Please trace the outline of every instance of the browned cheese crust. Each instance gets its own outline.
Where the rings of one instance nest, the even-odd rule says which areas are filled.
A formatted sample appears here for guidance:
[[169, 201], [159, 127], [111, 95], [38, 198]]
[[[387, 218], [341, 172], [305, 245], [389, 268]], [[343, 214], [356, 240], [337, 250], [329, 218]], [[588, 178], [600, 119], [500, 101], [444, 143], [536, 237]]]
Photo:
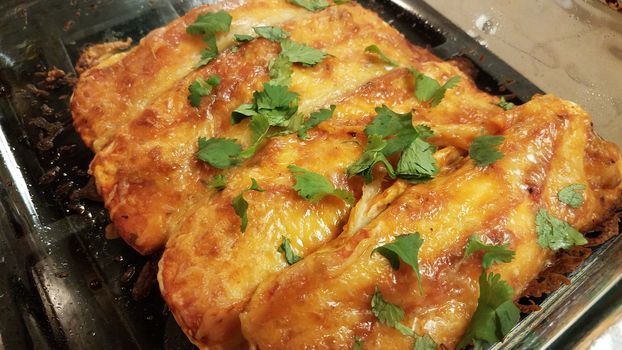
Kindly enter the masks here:
[[[464, 246], [474, 232], [492, 243], [508, 243], [516, 253], [514, 261], [492, 268], [520, 294], [551, 260], [553, 254], [537, 245], [534, 219], [537, 208], [543, 208], [583, 231], [592, 228], [617, 206], [620, 195], [620, 155], [617, 147], [592, 133], [590, 116], [575, 105], [547, 94], [508, 112], [497, 106], [499, 99], [478, 90], [471, 78], [454, 63], [443, 62], [424, 49], [414, 46], [375, 14], [352, 2], [313, 13], [282, 0], [235, 0], [201, 7], [153, 32], [127, 52], [100, 57], [92, 50], [87, 58], [96, 64], [82, 73], [72, 99], [73, 122], [85, 143], [97, 153], [90, 168], [119, 236], [145, 255], [166, 247], [159, 265], [160, 290], [178, 323], [193, 342], [203, 348], [236, 348], [255, 344], [261, 349], [298, 349], [310, 344], [317, 349], [350, 349], [356, 336], [365, 341], [365, 349], [408, 349], [412, 340], [376, 322], [368, 304], [375, 286], [379, 286], [388, 301], [399, 302], [407, 314], [404, 322], [419, 334], [429, 334], [439, 343], [452, 349], [466, 328], [477, 305], [480, 259], [463, 259]], [[249, 101], [268, 79], [268, 65], [279, 53], [279, 43], [259, 38], [231, 50], [233, 34], [248, 34], [258, 25], [277, 25], [290, 33], [291, 40], [328, 52], [329, 56], [313, 67], [294, 65], [290, 90], [299, 94], [299, 113], [306, 114], [336, 104], [333, 116], [311, 130], [304, 141], [294, 134], [271, 137], [253, 157], [234, 167], [220, 171], [196, 159], [198, 137], [234, 138], [246, 147], [252, 143], [248, 120], [231, 126], [231, 111]], [[384, 104], [398, 113], [413, 112], [413, 123], [431, 126], [440, 174], [428, 183], [415, 185], [402, 181], [377, 180], [366, 186], [360, 177], [348, 177], [345, 170], [360, 157], [368, 140], [363, 130], [376, 116], [375, 108]], [[403, 233], [420, 232], [425, 243], [419, 253], [424, 294], [420, 295], [410, 266], [393, 271], [385, 259], [370, 251]], [[196, 68], [204, 42], [184, 30], [198, 15], [224, 9], [233, 17], [230, 33], [217, 35], [220, 55], [206, 66]], [[293, 164], [324, 175], [335, 187], [354, 192], [356, 201], [351, 205], [331, 196], [313, 203], [297, 195], [288, 166]], [[364, 50], [373, 43], [402, 67], [413, 67], [443, 84], [457, 74], [461, 79], [436, 107], [416, 100], [414, 78], [408, 68], [392, 68]], [[504, 158], [489, 167], [476, 167], [467, 156], [470, 143], [481, 134], [505, 135]], [[202, 98], [199, 108], [188, 103], [188, 87], [195, 79], [216, 74], [223, 79], [210, 95]], [[584, 205], [575, 210], [556, 201], [557, 191], [570, 183], [587, 183]], [[248, 205], [248, 227], [243, 235], [240, 230], [241, 221], [231, 204], [234, 198], [249, 186], [253, 177], [265, 191], [244, 193]], [[286, 236], [303, 260], [289, 268], [277, 249]], [[225, 190], [219, 192], [204, 185], [218, 173], [228, 178]], [[375, 169], [376, 178], [383, 178], [384, 168]]]

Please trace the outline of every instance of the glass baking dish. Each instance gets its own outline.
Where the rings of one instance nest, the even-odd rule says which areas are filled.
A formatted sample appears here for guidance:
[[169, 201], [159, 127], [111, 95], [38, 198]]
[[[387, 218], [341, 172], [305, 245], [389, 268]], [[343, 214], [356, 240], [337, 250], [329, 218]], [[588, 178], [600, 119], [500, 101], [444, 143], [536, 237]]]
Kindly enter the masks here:
[[[73, 67], [81, 51], [89, 44], [131, 38], [135, 43], [151, 30], [165, 24], [205, 1], [161, 0], [92, 1], [40, 0], [23, 1], [5, 0], [0, 8], [0, 182], [0, 349], [135, 349], [179, 349], [192, 348], [161, 300], [155, 282], [158, 256], [142, 257], [120, 240], [107, 238], [108, 217], [94, 190], [87, 173], [88, 165], [93, 155], [82, 143], [73, 129], [68, 104], [76, 74]], [[564, 286], [544, 299], [541, 310], [525, 317], [502, 344], [494, 345], [495, 349], [571, 348], [586, 337], [592, 337], [619, 316], [622, 288], [622, 241], [617, 237], [598, 248], [570, 277], [572, 284]], [[469, 61], [479, 87], [493, 94], [504, 95], [516, 103], [524, 102], [540, 90], [422, 0], [364, 0], [361, 4], [376, 11], [417, 45], [427, 47], [441, 58]]]

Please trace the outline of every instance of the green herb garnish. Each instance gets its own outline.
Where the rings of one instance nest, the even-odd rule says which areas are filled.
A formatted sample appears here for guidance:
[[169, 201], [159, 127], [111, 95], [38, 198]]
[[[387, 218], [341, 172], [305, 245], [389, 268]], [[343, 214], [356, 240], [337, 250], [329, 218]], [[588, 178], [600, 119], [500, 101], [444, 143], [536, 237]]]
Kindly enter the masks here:
[[319, 11], [329, 7], [329, 3], [325, 0], [287, 0], [291, 3], [297, 5], [306, 9], [313, 12]]
[[234, 34], [234, 40], [237, 42], [247, 42], [251, 41], [256, 38], [250, 35], [240, 34]]
[[207, 183], [208, 187], [212, 188], [218, 191], [223, 191], [226, 186], [226, 177], [222, 174], [217, 174], [212, 180]]
[[482, 266], [485, 270], [489, 268], [495, 263], [505, 263], [510, 262], [513, 258], [515, 253], [508, 249], [509, 244], [497, 245], [491, 245], [485, 244], [478, 239], [474, 234], [470, 238], [464, 253], [464, 257], [467, 258], [475, 253], [482, 250], [484, 253], [482, 257]]
[[201, 52], [201, 58], [197, 66], [202, 66], [208, 63], [218, 55], [218, 47], [217, 49], [215, 34], [219, 32], [229, 32], [232, 18], [226, 11], [219, 11], [217, 12], [204, 14], [198, 16], [193, 24], [189, 25], [186, 29], [186, 33], [193, 35], [204, 35], [203, 39], [207, 46], [208, 47]]
[[400, 265], [400, 260], [410, 266], [416, 273], [419, 283], [419, 287], [421, 290], [421, 276], [418, 261], [418, 253], [423, 243], [419, 233], [411, 233], [413, 234], [408, 234], [397, 236], [393, 242], [384, 245], [376, 248], [372, 252], [372, 254], [376, 252], [385, 257], [389, 262], [393, 269], [399, 269]]
[[261, 26], [253, 28], [256, 33], [260, 36], [264, 38], [272, 41], [279, 42], [289, 37], [289, 33], [278, 27], [272, 26]]
[[541, 208], [538, 211], [536, 217], [536, 231], [538, 235], [538, 244], [544, 248], [547, 248], [552, 250], [567, 249], [577, 245], [583, 245], [588, 242], [582, 234], [565, 221], [556, 218], [551, 215], [545, 210]]
[[458, 343], [456, 349], [462, 349], [473, 343], [475, 350], [483, 350], [487, 345], [501, 341], [518, 322], [520, 318], [520, 312], [513, 302], [514, 289], [502, 280], [500, 275], [491, 273], [487, 275], [485, 271], [481, 275], [479, 281], [480, 294], [478, 300], [478, 305], [475, 312], [465, 333]]
[[321, 109], [315, 112], [311, 113], [309, 118], [303, 122], [301, 127], [298, 130], [298, 136], [302, 139], [308, 138], [307, 131], [310, 129], [315, 127], [325, 120], [329, 119], [332, 115], [336, 107], [335, 105], [331, 105], [329, 109]]
[[206, 80], [202, 78], [198, 78], [188, 87], [189, 93], [188, 99], [193, 107], [198, 107], [200, 104], [201, 98], [210, 94], [214, 87], [218, 85], [221, 81], [220, 77], [216, 75], [212, 75]]
[[469, 150], [469, 155], [478, 166], [486, 166], [491, 164], [502, 158], [503, 158], [503, 153], [498, 150], [498, 146], [502, 144], [504, 140], [503, 136], [484, 135], [475, 138], [471, 144]]
[[454, 76], [448, 80], [445, 84], [441, 85], [438, 81], [420, 72], [413, 68], [410, 69], [415, 78], [415, 95], [418, 100], [422, 102], [429, 103], [433, 107], [439, 104], [444, 97], [447, 90], [457, 85], [461, 79], [460, 76]]
[[244, 233], [247, 227], [248, 222], [247, 211], [248, 207], [248, 203], [243, 196], [245, 192], [250, 191], [264, 192], [265, 190], [260, 187], [255, 179], [251, 177], [251, 186], [247, 189], [244, 190], [233, 199], [232, 204], [235, 212], [241, 219], [241, 232]]
[[208, 163], [212, 166], [217, 168], [222, 169], [237, 165], [241, 162], [238, 158], [241, 152], [241, 147], [235, 139], [213, 138], [207, 139], [203, 137], [198, 137], [198, 143], [199, 149], [196, 154], [196, 157], [200, 160]]
[[294, 253], [290, 243], [289, 239], [283, 236], [282, 238], [282, 242], [278, 249], [279, 252], [283, 253], [287, 263], [290, 265], [292, 265], [297, 262], [301, 260], [302, 260], [302, 258]]
[[580, 184], [572, 184], [565, 187], [558, 192], [558, 197], [559, 201], [570, 206], [575, 209], [581, 207], [584, 202], [584, 195], [583, 191], [587, 188], [584, 184]]
[[382, 61], [388, 65], [396, 67], [398, 66], [398, 63], [397, 63], [389, 58], [381, 51], [377, 45], [371, 45], [367, 47], [363, 50], [367, 53], [369, 53], [376, 54]]
[[295, 165], [291, 165], [287, 167], [294, 175], [296, 181], [294, 188], [300, 196], [312, 202], [316, 202], [328, 195], [335, 196], [343, 200], [348, 204], [352, 204], [354, 200], [353, 194], [348, 191], [340, 189], [335, 189], [328, 179], [321, 175], [302, 168]]
[[281, 55], [287, 58], [290, 62], [295, 63], [300, 63], [306, 66], [312, 66], [322, 61], [327, 55], [326, 53], [316, 49], [303, 44], [297, 43], [288, 39], [284, 39], [286, 40], [281, 41]]
[[502, 108], [507, 111], [513, 109], [515, 106], [515, 104], [511, 102], [506, 101], [505, 98], [506, 97], [501, 97], [499, 102], [496, 105]]

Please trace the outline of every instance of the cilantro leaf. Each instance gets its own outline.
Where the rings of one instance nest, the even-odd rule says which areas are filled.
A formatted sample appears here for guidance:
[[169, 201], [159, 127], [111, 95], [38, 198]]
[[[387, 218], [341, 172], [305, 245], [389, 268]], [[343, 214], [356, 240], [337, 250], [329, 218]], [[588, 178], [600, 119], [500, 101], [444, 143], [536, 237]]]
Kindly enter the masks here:
[[363, 350], [363, 341], [359, 338], [355, 336], [354, 340], [354, 344], [352, 348], [352, 350]]
[[404, 129], [412, 128], [412, 113], [408, 112], [403, 114], [397, 113], [388, 108], [385, 104], [375, 109], [377, 115], [371, 123], [367, 125], [364, 131], [368, 136], [375, 135], [386, 137], [397, 134], [399, 132]]
[[289, 239], [283, 236], [282, 239], [282, 244], [279, 246], [278, 251], [284, 254], [286, 261], [289, 265], [292, 265], [297, 262], [301, 260], [302, 260], [302, 258], [294, 253], [291, 246], [290, 241]]
[[503, 158], [503, 153], [496, 148], [503, 143], [505, 137], [501, 136], [483, 135], [474, 139], [469, 148], [469, 155], [473, 160], [477, 166], [486, 166], [491, 164], [502, 158]]
[[404, 150], [398, 163], [396, 171], [396, 175], [401, 178], [403, 178], [415, 183], [430, 180], [439, 172], [436, 162], [433, 156], [435, 149], [435, 147], [419, 138], [415, 138], [408, 148]]
[[583, 245], [588, 242], [582, 234], [565, 221], [556, 218], [551, 215], [544, 209], [540, 208], [536, 216], [536, 231], [538, 235], [538, 244], [544, 248], [548, 248], [552, 250], [567, 249], [576, 245]]
[[200, 104], [201, 98], [210, 94], [214, 86], [219, 85], [221, 80], [220, 77], [216, 75], [212, 75], [206, 80], [202, 78], [198, 78], [188, 87], [189, 93], [188, 99], [193, 107], [198, 107]]
[[423, 336], [415, 335], [415, 344], [412, 350], [435, 350], [437, 349], [437, 345], [433, 339], [427, 334]]
[[214, 138], [207, 139], [203, 137], [199, 137], [198, 142], [199, 149], [196, 154], [196, 157], [200, 160], [208, 163], [212, 166], [217, 168], [222, 169], [234, 166], [240, 163], [239, 157], [241, 150], [241, 146], [234, 139]]
[[229, 32], [232, 18], [226, 11], [217, 11], [219, 12], [209, 13], [203, 15], [199, 15], [194, 22], [186, 28], [186, 33], [193, 35], [205, 35], [203, 40], [207, 45], [207, 47], [201, 51], [201, 57], [197, 67], [200, 67], [207, 64], [218, 55], [218, 50], [216, 42], [215, 34], [219, 32]]
[[296, 182], [293, 188], [297, 191], [300, 196], [312, 202], [316, 202], [328, 195], [332, 195], [344, 200], [347, 204], [352, 204], [354, 200], [353, 194], [351, 192], [339, 189], [335, 189], [328, 179], [321, 175], [302, 168], [295, 165], [291, 165], [287, 167], [294, 175]]
[[212, 180], [207, 183], [208, 187], [212, 188], [218, 191], [222, 191], [226, 186], [226, 177], [222, 174], [217, 174]]
[[277, 42], [286, 39], [290, 34], [279, 27], [271, 26], [261, 26], [253, 28], [256, 33], [260, 36], [266, 39]]
[[412, 122], [412, 113], [408, 112], [403, 114], [397, 113], [391, 110], [385, 105], [375, 108], [377, 115], [375, 119], [365, 128], [365, 132], [368, 136], [375, 135], [379, 135], [383, 137], [392, 137], [387, 140], [387, 144], [383, 151], [384, 155], [388, 157], [395, 153], [400, 152], [407, 148], [413, 141], [417, 137], [425, 140], [433, 135], [432, 131], [428, 126], [420, 125], [413, 127]]
[[414, 332], [412, 330], [401, 323], [405, 315], [403, 309], [397, 305], [389, 303], [384, 299], [382, 293], [376, 285], [374, 294], [371, 301], [372, 312], [380, 322], [382, 324], [394, 328], [404, 335], [409, 336], [414, 336]]
[[215, 37], [213, 36], [207, 36], [202, 40], [207, 44], [206, 48], [202, 49], [200, 59], [195, 68], [202, 67], [210, 62], [218, 56], [218, 50]]
[[456, 346], [457, 349], [462, 349], [473, 343], [476, 350], [484, 349], [487, 344], [492, 344], [496, 342], [501, 341], [518, 322], [520, 318], [520, 312], [513, 302], [514, 289], [502, 280], [500, 275], [491, 273], [487, 275], [486, 272], [482, 272], [479, 279], [480, 293], [476, 310], [472, 317], [467, 330]]
[[250, 35], [240, 34], [234, 34], [234, 40], [237, 42], [247, 42], [251, 41], [256, 38]]
[[399, 269], [400, 265], [400, 259], [411, 267], [416, 273], [420, 289], [421, 287], [421, 276], [418, 261], [418, 253], [423, 243], [419, 233], [415, 233], [397, 236], [393, 242], [384, 245], [376, 248], [372, 252], [372, 254], [376, 252], [385, 257], [389, 262], [393, 269]]
[[371, 45], [367, 47], [363, 50], [367, 53], [370, 53], [378, 55], [378, 56], [382, 61], [388, 65], [395, 67], [399, 64], [389, 58], [381, 51], [377, 45]]
[[247, 211], [248, 207], [248, 202], [243, 198], [244, 193], [251, 190], [259, 192], [264, 192], [265, 190], [260, 187], [255, 179], [251, 177], [251, 184], [248, 189], [244, 190], [233, 199], [232, 205], [236, 214], [240, 217], [241, 221], [241, 232], [244, 233], [247, 227], [248, 223]]
[[292, 68], [292, 63], [285, 57], [280, 55], [270, 61], [269, 66], [269, 70], [270, 84], [274, 85], [289, 86], [291, 82]]
[[329, 119], [332, 115], [336, 107], [335, 105], [331, 105], [329, 109], [321, 109], [315, 112], [311, 113], [309, 118], [304, 122], [298, 131], [298, 136], [302, 139], [308, 138], [307, 131], [312, 128], [315, 127], [325, 120]]
[[439, 82], [432, 78], [420, 72], [413, 68], [410, 69], [415, 78], [415, 96], [420, 101], [429, 103], [433, 107], [439, 104], [444, 97], [447, 90], [455, 86], [460, 80], [460, 76], [456, 75], [449, 79], [446, 83], [441, 86]]
[[221, 11], [200, 15], [196, 18], [195, 22], [190, 25], [186, 29], [187, 34], [196, 35], [205, 34], [212, 35], [218, 32], [228, 32], [230, 28], [232, 17], [225, 11]]
[[241, 221], [241, 232], [244, 233], [247, 227], [248, 223], [247, 211], [248, 207], [248, 202], [243, 198], [244, 191], [243, 191], [235, 197], [232, 202], [232, 205], [236, 214], [240, 217]]
[[563, 203], [568, 205], [573, 208], [579, 208], [584, 202], [584, 197], [583, 192], [586, 188], [585, 184], [581, 184], [575, 183], [577, 184], [572, 184], [565, 187], [558, 192], [558, 197], [559, 201]]
[[257, 113], [266, 116], [271, 126], [287, 126], [287, 120], [298, 110], [298, 94], [294, 92], [289, 91], [287, 86], [268, 84], [270, 83], [265, 83], [263, 92], [254, 92], [254, 101], [257, 108]]
[[376, 316], [380, 323], [386, 325], [390, 327], [395, 327], [395, 325], [403, 320], [405, 314], [402, 308], [397, 305], [387, 302], [384, 298], [378, 286], [376, 286], [374, 294], [371, 300], [372, 313]]
[[295, 63], [300, 63], [306, 66], [312, 66], [322, 61], [327, 55], [326, 53], [311, 47], [307, 46], [303, 44], [300, 44], [288, 39], [284, 39], [286, 40], [281, 41], [281, 55], [287, 58], [290, 62]]
[[233, 124], [237, 123], [246, 117], [258, 115], [264, 115], [268, 120], [270, 126], [287, 126], [289, 118], [298, 110], [298, 94], [287, 90], [287, 86], [278, 85], [274, 85], [270, 83], [263, 83], [264, 91], [255, 91], [253, 95], [253, 104], [244, 104], [238, 107], [231, 115], [231, 120]]
[[232, 112], [231, 119], [231, 124], [236, 124], [248, 117], [254, 116], [258, 114], [256, 110], [256, 105], [253, 103], [249, 104], [243, 104], [241, 105]]
[[257, 151], [259, 147], [263, 142], [267, 136], [270, 127], [268, 119], [262, 115], [256, 115], [251, 118], [251, 122], [249, 123], [249, 127], [252, 132], [252, 144], [247, 148], [240, 153], [240, 158], [244, 158], [246, 159], [252, 157]]
[[507, 111], [513, 109], [515, 106], [515, 104], [511, 102], [506, 101], [505, 99], [506, 98], [502, 96], [500, 99], [500, 100], [496, 105], [502, 108]]
[[329, 6], [329, 3], [325, 0], [287, 0], [291, 3], [297, 5], [306, 9], [310, 11], [314, 12], [325, 9]]
[[491, 245], [485, 244], [478, 239], [476, 235], [470, 237], [463, 257], [467, 258], [475, 253], [479, 251], [484, 251], [482, 258], [482, 266], [485, 270], [489, 268], [495, 263], [508, 263], [513, 259], [515, 252], [508, 249], [509, 244], [497, 245]]
[[335, 5], [340, 5], [349, 3], [353, 0], [334, 0]]
[[259, 192], [265, 192], [265, 190], [259, 186], [259, 185], [256, 180], [257, 179], [251, 178], [251, 186], [249, 186], [248, 190], [251, 190]]
[[387, 173], [391, 178], [395, 178], [395, 172], [382, 150], [387, 146], [387, 142], [378, 135], [370, 135], [365, 151], [357, 161], [348, 167], [346, 172], [349, 177], [356, 175], [360, 175], [364, 177], [366, 182], [368, 183], [372, 181], [372, 172], [374, 167], [377, 163], [381, 163], [385, 166]]

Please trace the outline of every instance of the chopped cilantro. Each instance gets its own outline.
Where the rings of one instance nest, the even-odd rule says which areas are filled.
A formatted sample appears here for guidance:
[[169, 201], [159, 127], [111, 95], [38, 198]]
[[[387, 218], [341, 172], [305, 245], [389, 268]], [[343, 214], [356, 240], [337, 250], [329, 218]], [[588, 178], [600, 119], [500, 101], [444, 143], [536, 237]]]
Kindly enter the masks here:
[[436, 161], [433, 156], [436, 147], [428, 143], [419, 138], [415, 138], [413, 142], [404, 150], [398, 163], [396, 170], [396, 175], [400, 177], [415, 183], [430, 180], [437, 174], [439, 170], [436, 164]]
[[511, 102], [506, 101], [505, 98], [506, 97], [501, 97], [499, 102], [496, 105], [502, 108], [507, 111], [513, 109], [515, 106], [515, 104]]
[[218, 49], [216, 44], [216, 40], [214, 36], [208, 36], [202, 39], [207, 44], [207, 48], [202, 49], [200, 59], [198, 63], [195, 68], [202, 67], [210, 62], [218, 56]]
[[199, 137], [198, 142], [199, 149], [196, 154], [196, 157], [200, 160], [209, 163], [211, 166], [222, 169], [234, 166], [240, 163], [238, 157], [241, 152], [241, 146], [234, 139], [214, 138], [207, 139], [203, 137]]
[[285, 39], [289, 37], [289, 33], [278, 27], [272, 26], [260, 26], [253, 28], [256, 33], [260, 36], [266, 39], [273, 41], [278, 42]]
[[240, 158], [249, 158], [253, 156], [261, 145], [267, 136], [270, 127], [268, 119], [263, 115], [259, 114], [251, 117], [249, 127], [252, 132], [252, 145], [250, 146], [240, 153]]
[[193, 35], [198, 35], [205, 34], [212, 35], [218, 32], [228, 32], [230, 28], [232, 17], [225, 11], [221, 11], [200, 15], [196, 18], [195, 22], [187, 27], [186, 30], [187, 33]]
[[201, 98], [210, 94], [214, 86], [219, 85], [221, 80], [220, 77], [216, 75], [212, 75], [206, 80], [202, 78], [198, 78], [188, 87], [189, 93], [188, 99], [193, 107], [198, 107], [200, 104]]
[[287, 0], [291, 3], [297, 5], [306, 9], [310, 11], [314, 12], [325, 9], [329, 6], [329, 3], [325, 0]]
[[439, 104], [444, 97], [447, 90], [455, 86], [460, 80], [460, 76], [454, 76], [441, 86], [439, 82], [432, 78], [420, 72], [413, 68], [410, 69], [415, 78], [415, 96], [420, 101], [429, 103], [433, 107]]
[[383, 137], [392, 137], [387, 140], [387, 144], [383, 151], [384, 155], [388, 157], [395, 153], [403, 151], [412, 143], [414, 139], [418, 137], [424, 140], [432, 136], [433, 132], [428, 126], [420, 125], [413, 127], [412, 122], [412, 113], [408, 112], [403, 114], [397, 113], [391, 110], [385, 105], [375, 108], [377, 114], [376, 118], [365, 128], [365, 132], [368, 136], [375, 135], [379, 135]]
[[421, 290], [421, 276], [418, 261], [418, 253], [423, 243], [419, 233], [411, 233], [413, 234], [408, 234], [397, 236], [393, 242], [384, 245], [376, 248], [371, 253], [377, 252], [386, 258], [389, 262], [393, 269], [399, 269], [400, 265], [400, 259], [411, 267], [416, 273], [420, 288]]
[[289, 86], [291, 82], [292, 68], [292, 64], [285, 56], [280, 55], [275, 58], [271, 60], [268, 67], [269, 69], [270, 84], [274, 85]]
[[335, 105], [331, 105], [329, 109], [321, 109], [315, 112], [311, 113], [309, 119], [303, 122], [301, 127], [298, 130], [298, 135], [301, 139], [305, 139], [308, 137], [307, 132], [310, 129], [315, 127], [325, 120], [329, 119], [332, 115], [336, 107]]
[[383, 137], [387, 137], [399, 133], [402, 129], [412, 128], [412, 115], [410, 112], [402, 114], [394, 112], [385, 105], [375, 108], [377, 115], [371, 123], [366, 126], [365, 132], [368, 136], [375, 135], [379, 135]]
[[246, 42], [251, 41], [256, 37], [250, 36], [252, 35], [238, 34], [234, 34], [234, 37], [235, 41], [240, 42]]
[[295, 165], [291, 165], [287, 167], [294, 175], [296, 181], [294, 188], [298, 193], [302, 197], [313, 202], [317, 202], [327, 195], [332, 195], [344, 200], [347, 204], [352, 204], [354, 200], [353, 194], [348, 191], [340, 189], [335, 189], [328, 179], [321, 175], [302, 168]]
[[251, 177], [251, 186], [247, 189], [244, 190], [233, 199], [232, 205], [236, 214], [240, 217], [241, 221], [241, 232], [244, 233], [247, 227], [248, 221], [247, 212], [248, 206], [248, 202], [243, 198], [244, 193], [251, 190], [259, 192], [264, 192], [265, 190], [260, 187], [255, 179]]
[[297, 262], [301, 260], [302, 260], [302, 258], [294, 253], [291, 246], [289, 239], [283, 236], [282, 239], [282, 244], [279, 246], [278, 251], [284, 254], [286, 261], [289, 265], [292, 265]]
[[369, 53], [376, 54], [383, 62], [391, 66], [397, 67], [398, 65], [399, 64], [389, 58], [381, 51], [377, 45], [371, 45], [367, 47], [363, 50], [367, 53]]
[[352, 350], [363, 350], [363, 341], [359, 338], [355, 336], [354, 341], [354, 345], [352, 346]]
[[401, 322], [405, 315], [403, 309], [397, 305], [388, 302], [384, 299], [380, 289], [376, 286], [374, 294], [371, 300], [371, 304], [372, 312], [380, 322], [382, 324], [396, 329], [405, 336], [415, 336], [414, 332], [403, 324]]
[[567, 249], [576, 245], [583, 245], [588, 242], [582, 234], [565, 221], [556, 218], [551, 215], [544, 209], [540, 208], [537, 213], [536, 218], [536, 231], [538, 235], [538, 244], [544, 248], [548, 248], [552, 250]]
[[270, 126], [287, 126], [289, 118], [297, 111], [298, 105], [298, 94], [288, 91], [287, 86], [275, 85], [268, 83], [263, 83], [264, 90], [253, 92], [253, 104], [244, 104], [238, 107], [231, 115], [231, 120], [233, 124], [237, 123], [247, 117], [262, 114], [267, 118]]
[[491, 245], [485, 244], [478, 239], [474, 234], [470, 238], [464, 253], [464, 257], [467, 258], [475, 253], [479, 251], [484, 251], [482, 258], [482, 267], [486, 269], [490, 268], [495, 263], [505, 263], [510, 262], [513, 258], [515, 253], [511, 250], [508, 249], [509, 244], [497, 245]]
[[502, 158], [503, 158], [503, 153], [497, 150], [498, 146], [502, 144], [504, 140], [503, 136], [482, 135], [474, 139], [469, 148], [469, 155], [478, 166], [486, 166], [491, 164]]
[[[390, 110], [387, 106], [376, 107], [377, 117], [365, 128], [365, 132], [369, 137], [367, 148], [359, 160], [348, 168], [348, 175], [351, 176], [359, 174], [365, 177], [367, 183], [372, 180], [372, 171], [375, 164], [379, 162], [384, 163], [388, 173], [391, 178], [398, 176], [413, 182], [427, 181], [435, 176], [438, 172], [435, 159], [431, 156], [436, 148], [424, 140], [434, 135], [432, 131], [427, 125], [412, 126], [412, 116], [410, 112], [402, 114]], [[386, 158], [398, 152], [402, 152], [396, 172]], [[385, 141], [383, 137], [388, 137]]]
[[412, 350], [435, 350], [437, 349], [437, 345], [433, 339], [427, 334], [423, 336], [415, 335], [415, 344]]
[[219, 32], [229, 32], [232, 18], [226, 11], [219, 11], [217, 12], [204, 14], [198, 16], [193, 24], [189, 25], [186, 29], [186, 33], [193, 35], [204, 35], [203, 41], [207, 44], [207, 48], [202, 50], [201, 54], [201, 58], [197, 66], [198, 67], [205, 65], [218, 56], [218, 47], [217, 49], [215, 34]]
[[513, 302], [514, 289], [502, 280], [500, 275], [491, 273], [487, 275], [485, 271], [480, 276], [479, 283], [480, 293], [476, 310], [472, 317], [467, 330], [456, 346], [457, 349], [462, 349], [473, 343], [475, 350], [480, 350], [486, 348], [486, 345], [495, 343], [502, 340], [517, 323], [520, 318], [520, 312]]
[[340, 5], [349, 3], [353, 0], [335, 0], [333, 1], [335, 5]]
[[207, 183], [208, 187], [212, 188], [218, 191], [222, 191], [226, 186], [226, 177], [222, 174], [217, 174], [212, 180]]
[[327, 55], [326, 53], [311, 47], [293, 41], [288, 39], [284, 39], [286, 40], [281, 41], [281, 55], [287, 58], [290, 62], [295, 63], [300, 63], [306, 66], [312, 66], [322, 61]]
[[572, 184], [565, 187], [558, 192], [558, 197], [559, 201], [563, 203], [568, 205], [573, 208], [579, 208], [584, 202], [584, 197], [583, 192], [586, 188], [585, 184], [581, 184], [575, 183], [577, 184]]
[[358, 160], [347, 168], [347, 174], [350, 178], [355, 175], [360, 175], [364, 177], [366, 182], [368, 183], [372, 181], [372, 172], [374, 167], [377, 163], [381, 163], [385, 166], [387, 173], [391, 178], [395, 178], [395, 172], [382, 150], [387, 146], [387, 142], [378, 135], [371, 135], [369, 138], [368, 143], [364, 152]]

